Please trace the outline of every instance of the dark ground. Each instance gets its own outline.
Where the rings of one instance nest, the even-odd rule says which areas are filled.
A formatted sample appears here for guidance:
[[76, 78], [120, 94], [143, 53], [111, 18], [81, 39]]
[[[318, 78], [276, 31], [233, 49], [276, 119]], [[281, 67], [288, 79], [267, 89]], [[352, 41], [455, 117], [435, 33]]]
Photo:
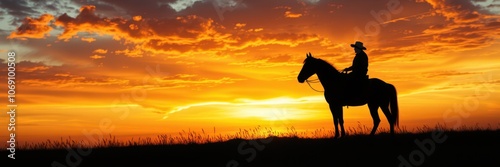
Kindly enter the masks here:
[[340, 139], [310, 139], [288, 138], [270, 138], [258, 140], [241, 140], [237, 139], [219, 143], [179, 145], [145, 146], [137, 146], [110, 148], [97, 148], [89, 150], [82, 149], [65, 150], [17, 150], [16, 155], [16, 160], [7, 159], [7, 152], [1, 151], [4, 156], [1, 166], [64, 166], [95, 167], [108, 166], [112, 167], [125, 166], [160, 166], [164, 167], [177, 166], [214, 166], [223, 167], [228, 166], [253, 167], [276, 166], [290, 167], [297, 166], [397, 166], [482, 166], [500, 166], [500, 130], [481, 131], [443, 132], [433, 132], [414, 134], [398, 134], [394, 137], [386, 134], [379, 134], [373, 137], [361, 135], [355, 136], [350, 136]]

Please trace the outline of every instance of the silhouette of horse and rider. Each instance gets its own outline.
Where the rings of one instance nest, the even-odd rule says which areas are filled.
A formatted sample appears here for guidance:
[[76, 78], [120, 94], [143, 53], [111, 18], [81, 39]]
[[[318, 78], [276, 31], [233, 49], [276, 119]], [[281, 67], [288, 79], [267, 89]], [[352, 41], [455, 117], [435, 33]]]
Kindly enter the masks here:
[[[399, 122], [399, 113], [396, 88], [391, 84], [377, 78], [371, 78], [367, 75], [368, 69], [368, 57], [364, 50], [367, 50], [359, 40], [350, 46], [353, 47], [356, 54], [350, 67], [346, 68], [340, 72], [332, 65], [324, 60], [313, 57], [311, 53], [306, 54], [306, 58], [303, 66], [297, 78], [299, 83], [308, 82], [308, 78], [316, 74], [320, 82], [324, 89], [324, 96], [329, 106], [333, 116], [335, 132], [335, 138], [341, 137], [345, 135], [343, 115], [343, 106], [362, 106], [367, 104], [374, 124], [370, 135], [374, 135], [379, 125], [380, 121], [377, 108], [381, 108], [390, 125], [390, 133], [394, 135], [394, 126], [398, 126]], [[339, 135], [339, 124], [340, 125], [340, 137]]]

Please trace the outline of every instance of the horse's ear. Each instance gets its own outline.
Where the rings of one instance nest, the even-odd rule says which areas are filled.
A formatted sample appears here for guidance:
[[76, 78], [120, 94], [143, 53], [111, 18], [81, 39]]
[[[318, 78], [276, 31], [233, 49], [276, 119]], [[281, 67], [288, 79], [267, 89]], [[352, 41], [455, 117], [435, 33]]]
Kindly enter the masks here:
[[306, 57], [312, 57], [311, 53], [309, 52], [310, 53], [306, 54]]

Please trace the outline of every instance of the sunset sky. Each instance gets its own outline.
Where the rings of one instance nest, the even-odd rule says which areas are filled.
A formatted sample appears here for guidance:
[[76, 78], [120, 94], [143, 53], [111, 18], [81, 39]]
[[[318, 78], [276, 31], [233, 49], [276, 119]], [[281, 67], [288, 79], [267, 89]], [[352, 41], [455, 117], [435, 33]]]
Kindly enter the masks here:
[[[297, 83], [297, 77], [307, 52], [327, 61], [340, 70], [350, 66], [355, 53], [349, 45], [358, 40], [364, 42], [369, 59], [369, 74], [371, 78], [379, 78], [394, 85], [398, 92], [401, 125], [409, 130], [426, 125], [469, 126], [485, 126], [500, 127], [500, 2], [496, 0], [234, 0], [53, 0], [45, 1], [5, 0], [0, 2], [0, 50], [2, 62], [2, 80], [7, 81], [7, 52], [16, 52], [17, 137], [21, 141], [34, 142], [68, 137], [77, 138], [93, 132], [125, 137], [139, 137], [179, 132], [183, 130], [206, 131], [224, 133], [260, 126], [280, 129], [292, 126], [301, 131], [333, 128], [332, 116], [322, 93], [315, 92], [308, 85]], [[372, 128], [372, 122], [367, 106], [343, 108], [346, 128], [355, 128], [362, 125]], [[380, 110], [381, 128], [388, 128], [387, 120]], [[7, 126], [8, 114], [0, 114], [2, 126]], [[7, 96], [5, 92], [0, 104], [7, 106]], [[2, 91], [7, 92], [7, 82], [1, 82]], [[8, 132], [3, 128], [0, 138], [7, 138]], [[320, 84], [311, 84], [315, 89], [323, 89]]]

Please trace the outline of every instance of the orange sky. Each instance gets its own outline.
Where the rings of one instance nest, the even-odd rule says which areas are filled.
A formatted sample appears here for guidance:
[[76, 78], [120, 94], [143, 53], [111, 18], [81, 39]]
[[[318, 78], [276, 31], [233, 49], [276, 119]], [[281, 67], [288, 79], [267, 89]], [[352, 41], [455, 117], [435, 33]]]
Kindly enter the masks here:
[[[445, 124], [449, 126], [500, 126], [500, 49], [500, 2], [491, 0], [480, 1], [458, 0], [386, 0], [382, 1], [342, 0], [333, 1], [319, 0], [246, 0], [136, 1], [128, 0], [68, 1], [48, 2], [5, 1], [0, 3], [0, 50], [4, 75], [7, 71], [6, 56], [10, 50], [17, 54], [17, 92], [18, 114], [16, 118], [18, 139], [31, 142], [64, 137], [79, 138], [92, 132], [132, 137], [175, 133], [185, 130], [217, 129], [220, 133], [259, 126], [278, 128], [294, 127], [299, 130], [333, 129], [332, 117], [322, 94], [312, 90], [305, 84], [299, 84], [296, 78], [307, 52], [328, 61], [340, 70], [350, 66], [354, 53], [349, 44], [360, 39], [368, 49], [370, 77], [379, 78], [396, 86], [399, 95], [400, 125], [410, 130], [417, 127]], [[346, 126], [354, 129], [360, 124], [371, 128], [372, 122], [367, 106], [343, 108]], [[379, 112], [382, 120], [381, 128], [388, 127], [386, 118]], [[1, 114], [3, 126], [7, 126], [8, 114]], [[6, 138], [8, 133], [3, 129], [0, 137]], [[7, 106], [6, 94], [1, 104]], [[322, 89], [320, 84], [312, 84], [317, 89]], [[7, 82], [2, 82], [5, 89]]]

